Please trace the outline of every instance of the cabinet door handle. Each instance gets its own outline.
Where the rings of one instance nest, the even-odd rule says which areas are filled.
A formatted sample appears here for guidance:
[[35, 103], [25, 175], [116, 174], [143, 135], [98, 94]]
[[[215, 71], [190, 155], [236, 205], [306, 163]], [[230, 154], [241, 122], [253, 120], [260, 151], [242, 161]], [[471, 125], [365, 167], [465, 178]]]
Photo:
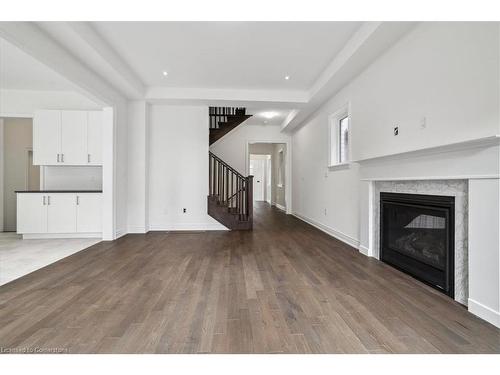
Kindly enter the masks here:
[[58, 152], [57, 157], [57, 161], [59, 164], [60, 160], [60, 155]]
[[79, 205], [79, 196], [76, 196], [76, 204]]
[[47, 205], [50, 205], [50, 196], [47, 196]]
[[91, 156], [92, 155], [88, 154], [88, 163], [92, 162], [91, 161]]
[[43, 205], [46, 205], [46, 198], [47, 197], [43, 196]]

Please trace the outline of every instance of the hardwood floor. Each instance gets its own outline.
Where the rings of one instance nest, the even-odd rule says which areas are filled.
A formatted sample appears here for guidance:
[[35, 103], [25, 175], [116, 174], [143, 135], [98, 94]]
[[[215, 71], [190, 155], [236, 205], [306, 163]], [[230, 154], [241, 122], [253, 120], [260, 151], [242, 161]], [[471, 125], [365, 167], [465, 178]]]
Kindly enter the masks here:
[[255, 206], [254, 231], [179, 233], [154, 232], [146, 235], [128, 235], [112, 243], [103, 242], [0, 287], [0, 352], [37, 348], [41, 351], [60, 351], [74, 353], [424, 353], [500, 353], [500, 330], [468, 313], [466, 309], [442, 294], [376, 260], [363, 256], [353, 249], [301, 221], [265, 204]]

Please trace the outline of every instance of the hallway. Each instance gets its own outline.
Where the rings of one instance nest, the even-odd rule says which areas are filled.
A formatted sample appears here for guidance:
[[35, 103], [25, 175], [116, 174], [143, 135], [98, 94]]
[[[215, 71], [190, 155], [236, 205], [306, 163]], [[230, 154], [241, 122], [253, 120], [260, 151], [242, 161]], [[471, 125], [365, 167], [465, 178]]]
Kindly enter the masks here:
[[210, 232], [152, 232], [146, 235], [130, 234], [113, 242], [102, 242], [0, 287], [0, 347], [13, 349], [26, 347], [57, 348], [70, 353], [415, 353], [500, 353], [500, 330], [477, 318], [451, 299], [377, 260], [363, 256], [355, 250], [294, 217], [259, 201], [254, 209], [254, 231]]

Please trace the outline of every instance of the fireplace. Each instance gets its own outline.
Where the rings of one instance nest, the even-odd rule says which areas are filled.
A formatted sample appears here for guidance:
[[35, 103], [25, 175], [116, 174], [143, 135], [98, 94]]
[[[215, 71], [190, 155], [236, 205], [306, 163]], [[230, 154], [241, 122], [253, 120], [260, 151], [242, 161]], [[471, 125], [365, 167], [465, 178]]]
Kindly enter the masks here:
[[392, 193], [380, 192], [380, 260], [426, 283], [454, 299], [454, 214], [455, 198], [450, 196]]

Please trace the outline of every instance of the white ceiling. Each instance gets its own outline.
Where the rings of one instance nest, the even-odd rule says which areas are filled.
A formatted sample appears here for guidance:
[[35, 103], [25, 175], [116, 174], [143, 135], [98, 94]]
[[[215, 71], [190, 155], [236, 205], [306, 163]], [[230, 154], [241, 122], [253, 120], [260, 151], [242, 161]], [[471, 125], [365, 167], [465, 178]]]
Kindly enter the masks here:
[[0, 88], [5, 89], [42, 90], [74, 90], [75, 86], [67, 80], [32, 57], [0, 37]]
[[[361, 22], [92, 22], [93, 26], [135, 72], [146, 86], [157, 86], [203, 88], [271, 89], [288, 90], [308, 90], [326, 67], [360, 26]], [[162, 75], [162, 71], [168, 71], [167, 78]], [[285, 75], [291, 76], [289, 80], [284, 79]]]
[[[250, 107], [246, 109], [246, 113], [253, 115], [249, 119], [245, 121], [245, 124], [252, 125], [281, 125], [285, 119], [291, 111], [290, 109], [276, 108], [271, 106], [267, 107]], [[270, 119], [270, 114], [272, 116]]]

